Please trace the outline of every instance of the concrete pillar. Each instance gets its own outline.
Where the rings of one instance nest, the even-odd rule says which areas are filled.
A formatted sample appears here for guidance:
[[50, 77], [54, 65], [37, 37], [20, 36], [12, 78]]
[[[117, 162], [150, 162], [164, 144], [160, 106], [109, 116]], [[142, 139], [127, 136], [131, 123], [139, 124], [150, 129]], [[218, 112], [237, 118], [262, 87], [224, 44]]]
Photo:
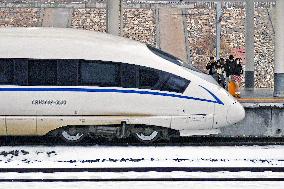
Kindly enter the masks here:
[[254, 88], [254, 1], [250, 0], [246, 0], [246, 10], [245, 29], [245, 35], [246, 33], [245, 40], [246, 58], [245, 77], [245, 88]]
[[155, 10], [155, 17], [156, 29], [156, 33], [155, 37], [156, 41], [156, 48], [160, 48], [160, 22], [159, 9], [161, 8], [156, 7]]
[[192, 50], [189, 43], [188, 39], [189, 37], [189, 33], [187, 29], [188, 26], [187, 21], [186, 14], [187, 16], [188, 12], [187, 9], [183, 8], [182, 11], [182, 16], [183, 24], [184, 34], [185, 46], [186, 50], [187, 58], [186, 62], [189, 64], [192, 64]]
[[120, 35], [121, 12], [121, 0], [107, 0], [107, 14], [106, 18], [107, 22], [107, 33], [109, 33], [115, 35]]
[[185, 32], [184, 27], [182, 15], [182, 10], [177, 8], [171, 8], [162, 7], [159, 11], [159, 21], [160, 47], [163, 50], [177, 57], [185, 62], [187, 62], [186, 42], [187, 38], [185, 35], [184, 30]]
[[221, 45], [221, 26], [222, 10], [222, 4], [221, 2], [217, 2], [216, 7], [216, 59], [218, 60], [220, 59]]
[[73, 9], [69, 8], [45, 8], [43, 13], [42, 24], [43, 27], [56, 27], [63, 28], [70, 27], [71, 25], [71, 21], [72, 17]]
[[275, 15], [276, 20], [275, 21], [275, 59], [274, 78], [274, 96], [277, 97], [284, 97], [284, 10], [284, 1], [282, 0], [277, 0], [276, 2]]

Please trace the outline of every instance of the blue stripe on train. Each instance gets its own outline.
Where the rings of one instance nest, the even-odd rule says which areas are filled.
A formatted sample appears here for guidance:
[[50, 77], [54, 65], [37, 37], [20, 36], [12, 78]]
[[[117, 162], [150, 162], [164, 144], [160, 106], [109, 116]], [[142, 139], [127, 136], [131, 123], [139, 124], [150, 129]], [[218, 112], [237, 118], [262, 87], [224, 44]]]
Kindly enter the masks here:
[[122, 93], [137, 94], [150, 95], [161, 96], [178, 98], [185, 99], [200, 101], [214, 103], [224, 105], [224, 103], [215, 95], [210, 91], [204, 87], [200, 86], [201, 87], [209, 93], [214, 99], [215, 100], [202, 99], [202, 98], [186, 96], [182, 95], [169, 93], [152, 91], [141, 90], [123, 89], [119, 89], [99, 88], [33, 88], [25, 87], [5, 88], [0, 88], [0, 91], [15, 91], [19, 92], [23, 91], [28, 92], [26, 91], [39, 92], [45, 91], [52, 92], [88, 92], [109, 93]]

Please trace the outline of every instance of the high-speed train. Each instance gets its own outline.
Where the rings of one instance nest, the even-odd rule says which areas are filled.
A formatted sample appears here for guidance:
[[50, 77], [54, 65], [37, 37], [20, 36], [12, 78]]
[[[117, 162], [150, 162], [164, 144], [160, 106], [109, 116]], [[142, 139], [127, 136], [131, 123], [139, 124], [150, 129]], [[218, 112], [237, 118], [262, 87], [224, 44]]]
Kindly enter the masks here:
[[72, 29], [52, 28], [0, 28], [0, 136], [36, 136], [49, 135], [59, 137], [68, 142], [77, 142], [86, 137], [101, 137], [110, 139], [117, 138], [135, 137], [141, 142], [152, 142], [158, 139], [167, 139], [178, 136], [206, 135], [218, 133], [219, 128], [229, 126], [242, 120], [245, 115], [244, 108], [209, 76], [184, 63], [172, 55], [150, 46], [132, 40], [97, 32]]

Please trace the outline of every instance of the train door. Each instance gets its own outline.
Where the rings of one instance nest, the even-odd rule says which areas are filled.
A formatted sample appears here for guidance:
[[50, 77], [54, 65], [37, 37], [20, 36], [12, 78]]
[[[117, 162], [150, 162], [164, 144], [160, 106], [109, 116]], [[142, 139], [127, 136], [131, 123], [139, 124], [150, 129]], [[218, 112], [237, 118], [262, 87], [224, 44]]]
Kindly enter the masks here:
[[12, 136], [19, 135], [36, 135], [36, 117], [34, 116], [8, 116], [6, 117], [7, 135], [14, 135]]

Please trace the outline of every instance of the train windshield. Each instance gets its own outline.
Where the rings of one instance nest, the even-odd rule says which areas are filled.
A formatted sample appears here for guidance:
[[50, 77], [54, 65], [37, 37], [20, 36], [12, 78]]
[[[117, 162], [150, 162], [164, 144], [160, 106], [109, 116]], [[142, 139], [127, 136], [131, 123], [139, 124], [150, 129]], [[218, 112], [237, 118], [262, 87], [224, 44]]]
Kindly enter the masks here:
[[186, 68], [197, 72], [203, 73], [203, 72], [196, 68], [191, 64], [187, 63], [184, 63], [183, 61], [176, 57], [168, 53], [154, 47], [149, 45], [147, 45], [148, 49], [152, 52], [158, 56], [171, 62], [175, 64]]

